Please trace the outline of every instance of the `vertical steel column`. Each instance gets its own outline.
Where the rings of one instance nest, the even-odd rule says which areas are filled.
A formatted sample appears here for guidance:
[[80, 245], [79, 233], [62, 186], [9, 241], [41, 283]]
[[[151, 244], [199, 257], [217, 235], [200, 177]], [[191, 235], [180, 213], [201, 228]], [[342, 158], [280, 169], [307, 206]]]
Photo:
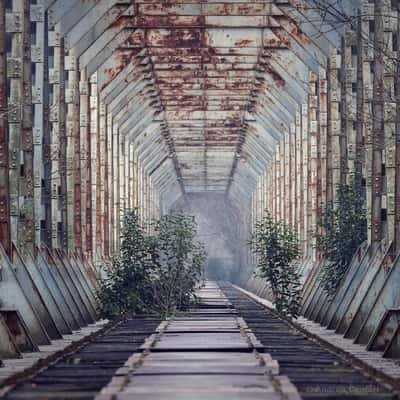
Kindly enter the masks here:
[[[65, 98], [65, 93], [66, 89], [65, 82], [65, 56], [64, 41], [62, 37], [60, 37], [60, 46], [58, 47], [59, 53], [58, 55], [60, 64], [59, 65], [59, 87], [58, 110], [58, 124], [59, 146], [59, 157], [58, 161], [59, 167], [59, 207], [61, 215], [61, 229], [59, 233], [60, 237], [59, 246], [64, 249], [68, 249], [68, 199], [67, 176], [67, 151], [66, 114], [67, 108]], [[58, 34], [60, 28], [57, 24], [56, 31]]]
[[105, 141], [105, 175], [104, 210], [104, 230], [105, 234], [104, 241], [104, 257], [109, 258], [111, 254], [112, 233], [112, 201], [113, 195], [112, 172], [112, 162], [113, 158], [112, 149], [112, 136], [113, 128], [112, 124], [113, 120], [112, 115], [109, 111], [107, 114], [106, 134]]
[[264, 183], [265, 171], [263, 174], [259, 176], [259, 188], [260, 194], [259, 213], [259, 217], [260, 221], [263, 217], [264, 215], [264, 208], [265, 204], [264, 200]]
[[284, 134], [284, 183], [285, 209], [284, 208], [285, 214], [285, 223], [290, 227], [291, 215], [291, 207], [290, 184], [291, 175], [290, 160], [290, 129]]
[[99, 161], [97, 156], [98, 154], [98, 125], [99, 120], [98, 111], [98, 100], [97, 77], [96, 73], [90, 77], [90, 136], [88, 146], [88, 154], [90, 151], [90, 157], [88, 157], [88, 162], [87, 166], [90, 177], [90, 199], [90, 203], [88, 204], [87, 213], [90, 213], [90, 226], [91, 232], [90, 236], [91, 240], [90, 250], [92, 255], [92, 260], [97, 260], [98, 255], [97, 252], [97, 242], [96, 238], [97, 234], [97, 196], [98, 188], [97, 184], [98, 166]]
[[134, 144], [130, 142], [129, 149], [129, 167], [128, 178], [129, 182], [128, 191], [128, 200], [129, 208], [133, 208], [134, 187]]
[[80, 144], [79, 154], [80, 164], [80, 188], [81, 210], [81, 238], [82, 252], [87, 254], [88, 244], [88, 238], [87, 215], [87, 196], [91, 194], [87, 192], [88, 188], [88, 179], [87, 162], [88, 153], [87, 149], [88, 141], [88, 135], [90, 135], [89, 126], [90, 118], [89, 95], [89, 85], [86, 67], [80, 73], [79, 91], [80, 99], [79, 124]]
[[124, 151], [124, 184], [123, 189], [124, 187], [124, 200], [125, 198], [124, 205], [124, 210], [129, 209], [130, 205], [129, 204], [129, 163], [130, 145], [129, 140], [125, 140]]
[[20, 210], [20, 218], [21, 222], [19, 247], [22, 253], [30, 250], [31, 254], [36, 254], [35, 237], [34, 193], [33, 154], [33, 138], [32, 115], [32, 81], [31, 58], [31, 32], [30, 9], [30, 0], [23, 0], [23, 5], [22, 64], [22, 97], [21, 101], [22, 107], [22, 126], [21, 147], [23, 159], [23, 176], [22, 187], [23, 203]]
[[319, 141], [318, 145], [319, 147], [319, 182], [320, 188], [319, 192], [320, 196], [318, 200], [318, 210], [317, 219], [321, 218], [321, 209], [322, 205], [327, 203], [328, 170], [327, 163], [327, 129], [328, 119], [327, 115], [328, 111], [327, 96], [328, 94], [326, 70], [322, 66], [319, 70], [319, 96], [318, 98], [319, 102], [318, 106], [319, 110], [318, 120], [319, 128], [319, 133], [318, 137]]
[[397, 59], [397, 55], [394, 48], [394, 38], [397, 33], [397, 10], [393, 9], [390, 2], [384, 1], [382, 5], [383, 21], [383, 52], [384, 78], [383, 90], [384, 112], [384, 153], [385, 176], [386, 182], [383, 181], [383, 200], [387, 200], [383, 204], [383, 209], [386, 209], [387, 221], [386, 236], [388, 243], [392, 243], [395, 239], [395, 196], [396, 176], [396, 112], [395, 85], [395, 79]]
[[297, 232], [302, 249], [302, 252], [304, 252], [304, 213], [303, 198], [304, 194], [303, 187], [303, 165], [302, 142], [302, 121], [301, 112], [297, 111], [296, 114], [295, 126], [296, 142], [296, 203], [295, 207], [296, 211], [296, 216]]
[[55, 27], [48, 31], [49, 59], [49, 81], [51, 96], [50, 113], [49, 117], [50, 129], [50, 136], [49, 140], [50, 152], [50, 172], [49, 176], [50, 180], [51, 196], [51, 248], [59, 247], [58, 227], [60, 222], [59, 211], [59, 191], [60, 183], [59, 158], [60, 147], [59, 136], [59, 125], [60, 103], [61, 90], [60, 85], [60, 64], [64, 61], [61, 52], [61, 41], [58, 27]]
[[96, 256], [98, 261], [100, 261], [103, 255], [104, 251], [103, 252], [104, 245], [103, 241], [104, 237], [103, 216], [104, 210], [104, 173], [105, 169], [104, 160], [105, 135], [106, 125], [106, 107], [103, 101], [101, 101], [98, 94], [98, 129], [97, 133], [98, 137], [96, 151], [97, 164], [96, 173], [96, 229]]
[[11, 256], [10, 212], [9, 185], [9, 162], [8, 141], [9, 137], [8, 130], [8, 110], [7, 87], [7, 57], [6, 34], [6, 15], [5, 2], [0, 2], [0, 240], [1, 244], [9, 256]]
[[357, 55], [357, 59], [356, 68], [357, 72], [356, 89], [356, 120], [355, 124], [356, 134], [356, 155], [355, 168], [357, 183], [361, 186], [363, 182], [363, 177], [365, 177], [365, 146], [363, 134], [363, 112], [364, 102], [363, 104], [364, 95], [363, 56], [363, 34], [364, 36], [361, 12], [360, 10], [357, 19], [356, 39]]
[[282, 208], [281, 204], [282, 200], [281, 193], [281, 161], [280, 163], [281, 157], [281, 148], [282, 144], [280, 142], [276, 147], [275, 171], [276, 183], [275, 190], [276, 188], [276, 221], [280, 221], [282, 218], [281, 214]]
[[133, 189], [134, 193], [133, 200], [134, 200], [133, 204], [136, 209], [139, 205], [138, 188], [139, 177], [138, 162], [138, 157], [136, 149], [134, 152], [134, 185]]
[[[400, 54], [400, 40], [397, 40], [397, 61], [396, 65], [395, 86], [396, 112], [396, 133], [395, 137], [396, 147], [396, 179], [399, 180], [400, 178], [400, 64], [399, 60]], [[395, 250], [397, 255], [400, 250], [400, 185], [396, 183], [395, 188]], [[400, 2], [398, 2], [397, 7], [397, 38], [400, 39]]]
[[[86, 199], [84, 205], [86, 218], [85, 220], [86, 224], [85, 228], [86, 254], [93, 260], [93, 224], [92, 205], [93, 201], [92, 184], [93, 177], [92, 174], [92, 128], [93, 118], [92, 114], [93, 110], [92, 103], [92, 80], [87, 75], [87, 71], [85, 71], [84, 78], [87, 85], [87, 97], [84, 99], [87, 104], [85, 108], [87, 109], [87, 116], [86, 120], [87, 124], [86, 131], [86, 137], [84, 138], [85, 146], [85, 152], [86, 158], [84, 167], [85, 171], [85, 195]], [[95, 86], [93, 90], [97, 90]]]
[[382, 171], [382, 154], [384, 138], [384, 100], [383, 102], [384, 88], [383, 84], [384, 76], [383, 43], [383, 9], [381, 0], [375, 0], [375, 21], [374, 44], [374, 67], [373, 88], [372, 111], [373, 118], [372, 121], [373, 135], [372, 172], [372, 233], [371, 237], [373, 242], [379, 242], [382, 238], [382, 220], [381, 216], [382, 208], [382, 188], [383, 184]]
[[103, 241], [104, 244], [103, 249], [103, 254], [106, 259], [109, 259], [110, 255], [110, 191], [110, 160], [111, 148], [110, 141], [112, 133], [112, 116], [110, 112], [107, 112], [106, 117], [105, 131], [104, 144], [104, 190], [103, 223], [103, 230], [104, 234]]
[[340, 113], [340, 102], [341, 92], [339, 82], [340, 57], [337, 53], [337, 48], [332, 48], [330, 52], [329, 67], [329, 73], [328, 77], [329, 83], [329, 105], [330, 103], [329, 112], [329, 142], [331, 153], [331, 160], [332, 182], [329, 196], [332, 202], [336, 199], [337, 186], [342, 180], [342, 170], [341, 155], [342, 139]]
[[277, 198], [276, 195], [276, 166], [275, 168], [276, 162], [276, 150], [271, 160], [270, 166], [271, 172], [271, 217], [272, 217], [275, 222], [276, 220]]
[[22, 99], [22, 36], [23, 4], [18, 0], [13, 0], [11, 12], [7, 20], [6, 32], [10, 35], [11, 43], [11, 56], [7, 61], [7, 77], [9, 81], [10, 92], [8, 102], [9, 144], [9, 186], [10, 208], [10, 225], [11, 241], [18, 244], [19, 234], [19, 217], [20, 207], [19, 202], [20, 168], [21, 160], [20, 153], [22, 132], [21, 131], [21, 123], [22, 109], [21, 105]]
[[119, 191], [120, 195], [119, 196], [120, 205], [119, 209], [120, 211], [119, 220], [125, 211], [125, 142], [125, 138], [123, 134], [119, 130], [119, 161], [120, 165], [119, 170], [119, 176], [120, 186]]
[[318, 76], [312, 72], [310, 73], [309, 92], [309, 108], [308, 112], [309, 116], [309, 146], [310, 150], [308, 162], [309, 176], [308, 194], [309, 212], [309, 216], [307, 240], [309, 251], [309, 256], [310, 254], [315, 262], [316, 257], [316, 242], [315, 235], [317, 228], [318, 202], [320, 198], [318, 181], [319, 175], [318, 155], [319, 151], [318, 146], [319, 129], [317, 112], [318, 104], [317, 88], [318, 82]]
[[296, 183], [297, 185], [296, 178], [297, 174], [296, 165], [296, 127], [294, 123], [290, 124], [289, 143], [290, 165], [290, 177], [289, 181], [290, 189], [290, 200], [289, 198], [290, 204], [290, 225], [293, 231], [295, 231], [297, 226], [296, 221], [297, 221], [296, 210], [296, 202], [297, 188]]
[[66, 121], [66, 187], [67, 193], [66, 197], [67, 203], [67, 248], [68, 252], [74, 252], [76, 243], [81, 250], [80, 217], [80, 179], [79, 134], [79, 122], [77, 118], [79, 115], [79, 106], [78, 79], [77, 62], [72, 49], [65, 58], [65, 69], [68, 79], [66, 83], [65, 97], [67, 114]]
[[374, 51], [372, 39], [374, 23], [374, 5], [367, 0], [363, 0], [361, 10], [361, 52], [359, 55], [362, 65], [362, 109], [361, 113], [362, 119], [362, 135], [364, 139], [365, 165], [366, 189], [366, 202], [367, 214], [368, 236], [368, 242], [372, 243], [372, 208], [373, 186], [372, 168], [373, 152], [372, 115], [373, 86], [372, 75], [372, 65], [374, 57]]
[[349, 182], [349, 178], [355, 174], [356, 162], [356, 148], [357, 142], [355, 125], [356, 115], [356, 95], [357, 73], [356, 65], [357, 61], [356, 34], [349, 23], [345, 27], [344, 45], [343, 46], [344, 54], [342, 67], [344, 70], [342, 85], [342, 98], [343, 112], [341, 113], [342, 117], [342, 124], [346, 146], [346, 155], [347, 163], [345, 171], [347, 183]]
[[[45, 49], [45, 30], [44, 11], [42, 5], [30, 5], [31, 13], [31, 29], [34, 34], [31, 35], [32, 77], [32, 93], [33, 125], [33, 144], [34, 148], [33, 153], [34, 197], [35, 233], [35, 241], [37, 245], [44, 241], [48, 241], [46, 225], [46, 210], [42, 213], [42, 208], [44, 204], [42, 197], [42, 182], [44, 178], [44, 154], [43, 150], [44, 136], [45, 128], [47, 131], [47, 123], [45, 126], [44, 115], [45, 117], [44, 108], [45, 88], [48, 84], [45, 80], [45, 69], [47, 66], [44, 61]], [[42, 222], [45, 227], [42, 232], [41, 226]]]
[[119, 154], [120, 156], [119, 147], [119, 129], [118, 125], [114, 119], [112, 128], [113, 130], [113, 189], [113, 229], [114, 233], [113, 238], [113, 252], [117, 252], [119, 249], [120, 227], [120, 163]]
[[[54, 87], [50, 83], [50, 63], [54, 61], [54, 54], [50, 54], [51, 50], [49, 44], [52, 31], [49, 31], [47, 12], [42, 4], [43, 23], [37, 22], [37, 43], [42, 46], [43, 68], [43, 74], [41, 90], [42, 102], [42, 119], [43, 123], [42, 142], [42, 155], [43, 191], [42, 202], [44, 210], [44, 214], [42, 214], [41, 227], [41, 239], [50, 249], [53, 243], [52, 232], [52, 182], [51, 172], [52, 168], [51, 149], [52, 137], [50, 117], [50, 94]], [[35, 148], [34, 153], [35, 158], [39, 159]]]
[[304, 103], [301, 108], [302, 108], [301, 122], [302, 136], [302, 160], [303, 180], [302, 184], [303, 196], [303, 201], [302, 205], [303, 211], [303, 245], [304, 251], [303, 256], [308, 258], [308, 243], [309, 221], [308, 215], [309, 213], [309, 189], [308, 191], [309, 183], [309, 135], [308, 131], [309, 127], [308, 116], [308, 104]]

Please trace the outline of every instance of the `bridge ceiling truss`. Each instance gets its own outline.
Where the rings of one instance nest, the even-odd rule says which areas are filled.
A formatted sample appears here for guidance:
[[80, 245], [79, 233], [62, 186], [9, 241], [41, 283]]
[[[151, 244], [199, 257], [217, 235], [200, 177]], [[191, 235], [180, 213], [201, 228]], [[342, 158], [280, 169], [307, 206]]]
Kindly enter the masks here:
[[258, 175], [262, 174], [276, 144], [288, 129], [308, 91], [309, 71], [319, 73], [319, 68], [325, 66], [330, 47], [339, 41], [338, 33], [330, 26], [328, 35], [321, 35], [320, 26], [315, 26], [310, 22], [313, 15], [289, 1], [276, 1], [224, 3], [218, 1], [165, 3], [154, 1], [70, 1], [42, 2], [48, 14], [48, 25], [62, 38], [66, 54], [76, 58], [80, 71], [86, 71], [88, 78], [96, 73], [100, 100], [105, 106], [119, 130], [130, 142], [140, 144], [140, 158], [145, 154], [143, 165], [171, 201], [182, 193], [205, 191], [231, 192], [235, 196], [249, 196], [254, 189]]
[[9, 182], [10, 242], [36, 244], [44, 242], [52, 247], [84, 249], [88, 254], [106, 255], [119, 240], [121, 212], [125, 209], [145, 205], [145, 220], [168, 208], [187, 193], [208, 192], [225, 193], [239, 203], [248, 205], [259, 180], [273, 160], [278, 145], [290, 131], [303, 104], [309, 100], [310, 80], [325, 79], [328, 60], [343, 38], [334, 25], [317, 17], [312, 7], [302, 1], [263, 1], [239, 0], [234, 2], [181, 0], [176, 2], [119, 0], [8, 0], [1, 5], [4, 16], [0, 53], [1, 59], [7, 62], [7, 85], [3, 82], [2, 108], [9, 110], [6, 118], [0, 115], [9, 130], [9, 175], [5, 167], [2, 174]]

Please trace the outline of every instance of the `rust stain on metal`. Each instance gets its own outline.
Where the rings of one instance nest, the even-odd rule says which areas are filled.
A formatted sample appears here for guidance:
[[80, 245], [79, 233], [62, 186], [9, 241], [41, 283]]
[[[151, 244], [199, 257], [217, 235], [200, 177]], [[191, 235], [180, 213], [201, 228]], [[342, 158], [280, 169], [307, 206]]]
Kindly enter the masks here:
[[7, 52], [6, 43], [5, 20], [5, 2], [1, 2], [0, 7], [0, 240], [1, 244], [11, 258], [10, 218], [10, 213], [9, 194], [8, 190], [9, 186], [9, 160], [8, 137], [8, 112], [7, 89]]
[[307, 34], [302, 31], [302, 30], [296, 21], [292, 18], [287, 15], [283, 15], [285, 16], [275, 16], [275, 19], [280, 23], [286, 23], [288, 26], [290, 34], [292, 35], [299, 40], [302, 44], [307, 46], [311, 44], [311, 41]]

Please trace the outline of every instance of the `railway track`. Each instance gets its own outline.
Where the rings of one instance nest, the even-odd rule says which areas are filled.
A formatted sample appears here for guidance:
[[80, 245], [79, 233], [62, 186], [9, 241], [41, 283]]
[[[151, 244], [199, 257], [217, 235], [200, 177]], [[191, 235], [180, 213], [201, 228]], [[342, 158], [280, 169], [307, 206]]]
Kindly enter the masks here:
[[[325, 399], [372, 400], [397, 398], [389, 389], [363, 374], [334, 354], [304, 336], [282, 320], [229, 284], [220, 284], [220, 290], [215, 284], [208, 284], [201, 294], [201, 303], [191, 310], [178, 314], [171, 321], [163, 322], [151, 316], [136, 317], [123, 323], [34, 377], [18, 385], [5, 396], [6, 400], [60, 400], [119, 399], [128, 400], [161, 399], [165, 400], [278, 399], [289, 398], [291, 384], [282, 375], [288, 377], [303, 399]], [[294, 390], [293, 398], [298, 398]]]
[[373, 400], [398, 398], [387, 388], [372, 379], [367, 377], [337, 356], [306, 337], [301, 333], [296, 331], [285, 322], [238, 290], [230, 284], [220, 284], [221, 289], [258, 339], [262, 344], [266, 352], [271, 354], [272, 358], [278, 361], [280, 366], [280, 372], [288, 377], [297, 388], [303, 399], [324, 399]]
[[121, 367], [130, 356], [138, 350], [148, 336], [152, 334], [161, 321], [152, 317], [141, 316], [127, 321], [116, 327], [103, 336], [98, 338], [73, 354], [68, 356], [24, 383], [18, 385], [4, 397], [8, 400], [77, 400], [86, 400], [93, 399], [103, 386], [107, 385], [117, 369]]

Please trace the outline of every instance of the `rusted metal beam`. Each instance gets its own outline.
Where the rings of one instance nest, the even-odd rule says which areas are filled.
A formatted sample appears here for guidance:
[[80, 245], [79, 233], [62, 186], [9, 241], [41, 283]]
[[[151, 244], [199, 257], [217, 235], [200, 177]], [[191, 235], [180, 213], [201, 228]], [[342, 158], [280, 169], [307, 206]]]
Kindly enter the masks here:
[[9, 257], [11, 256], [11, 242], [10, 219], [9, 177], [9, 156], [8, 145], [9, 141], [8, 126], [8, 115], [9, 111], [8, 107], [7, 90], [7, 59], [6, 36], [6, 9], [5, 2], [1, 2], [0, 7], [0, 242]]
[[382, 172], [382, 153], [384, 141], [384, 83], [383, 36], [383, 6], [381, 1], [375, 0], [374, 47], [374, 59], [373, 63], [374, 67], [373, 84], [372, 115], [372, 172], [371, 176], [372, 180], [371, 190], [372, 196], [371, 219], [372, 225], [371, 242], [379, 242], [382, 238], [382, 194], [383, 185]]
[[24, 199], [23, 208], [20, 209], [20, 220], [21, 224], [19, 246], [23, 254], [29, 251], [34, 254], [36, 252], [35, 239], [34, 191], [33, 153], [32, 104], [32, 83], [31, 60], [31, 32], [30, 9], [30, 0], [25, 0], [21, 3], [22, 9], [22, 86], [21, 110], [22, 114], [21, 125], [21, 148], [23, 156], [23, 170], [22, 193]]

